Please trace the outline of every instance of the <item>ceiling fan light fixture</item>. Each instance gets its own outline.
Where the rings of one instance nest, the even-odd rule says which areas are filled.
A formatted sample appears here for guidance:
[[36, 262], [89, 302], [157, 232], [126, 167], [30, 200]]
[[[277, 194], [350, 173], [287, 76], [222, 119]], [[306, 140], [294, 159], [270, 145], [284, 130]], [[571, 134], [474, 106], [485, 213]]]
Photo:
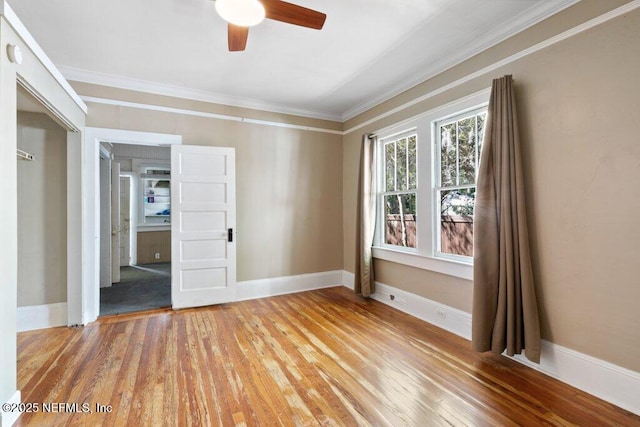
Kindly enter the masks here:
[[223, 19], [231, 24], [244, 27], [248, 27], [256, 25], [264, 19], [265, 15], [265, 10], [263, 5], [257, 0], [216, 0], [215, 4], [216, 10]]

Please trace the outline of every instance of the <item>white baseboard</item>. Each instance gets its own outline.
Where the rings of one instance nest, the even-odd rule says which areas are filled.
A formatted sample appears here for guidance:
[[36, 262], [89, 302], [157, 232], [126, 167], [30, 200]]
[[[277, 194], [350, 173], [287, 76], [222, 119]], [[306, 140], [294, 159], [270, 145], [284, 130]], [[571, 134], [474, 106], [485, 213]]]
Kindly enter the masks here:
[[593, 357], [547, 341], [542, 340], [540, 365], [531, 362], [522, 355], [515, 355], [512, 359], [535, 369], [613, 404], [636, 414], [640, 416], [640, 373], [635, 372]]
[[66, 326], [68, 322], [67, 307], [67, 302], [63, 303], [57, 303], [44, 305], [17, 307], [17, 332], [21, 332], [39, 329], [62, 326]]
[[237, 282], [237, 301], [254, 299], [324, 288], [339, 286], [342, 284], [342, 270], [280, 277]]
[[[547, 341], [542, 340], [541, 362], [539, 365], [531, 362], [523, 356], [517, 355], [512, 359], [629, 411], [640, 415], [640, 373], [635, 372]], [[376, 281], [376, 290], [372, 298], [467, 339], [471, 338], [471, 314]], [[354, 287], [354, 273], [343, 271], [343, 285], [351, 289]]]
[[[465, 312], [443, 304], [391, 286], [376, 281], [376, 289], [372, 297], [374, 299], [455, 334], [470, 340], [471, 336], [471, 315]], [[343, 271], [343, 284], [353, 290], [354, 278], [354, 274], [346, 271]]]
[[[21, 413], [18, 411], [9, 412], [5, 412], [0, 408], [0, 427], [9, 427], [13, 425], [18, 419]], [[21, 403], [21, 395], [20, 391], [15, 391], [15, 392], [8, 401], [3, 403], [13, 404], [17, 404]]]

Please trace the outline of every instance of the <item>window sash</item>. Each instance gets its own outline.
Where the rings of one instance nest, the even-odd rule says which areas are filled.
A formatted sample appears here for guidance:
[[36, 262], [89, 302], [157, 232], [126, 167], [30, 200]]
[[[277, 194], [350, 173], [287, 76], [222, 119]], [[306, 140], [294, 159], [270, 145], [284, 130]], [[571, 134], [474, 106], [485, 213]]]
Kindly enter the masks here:
[[[440, 195], [444, 191], [466, 190], [475, 189], [479, 164], [479, 139], [481, 135], [479, 134], [478, 117], [484, 114], [486, 115], [487, 107], [483, 106], [472, 110], [458, 113], [444, 119], [438, 120], [433, 122], [434, 158], [434, 165], [433, 172], [435, 180], [432, 195], [434, 199], [435, 208], [434, 213], [434, 230], [435, 244], [434, 250], [435, 256], [440, 258], [469, 263], [473, 260], [473, 256], [460, 255], [442, 251], [442, 235], [443, 231], [442, 218], [442, 203]], [[473, 127], [474, 155], [474, 182], [467, 184], [460, 184], [460, 122], [472, 118], [474, 119]], [[442, 185], [443, 164], [442, 153], [443, 147], [442, 128], [455, 124], [456, 139], [455, 143], [456, 157], [455, 171], [456, 175], [454, 184]]]

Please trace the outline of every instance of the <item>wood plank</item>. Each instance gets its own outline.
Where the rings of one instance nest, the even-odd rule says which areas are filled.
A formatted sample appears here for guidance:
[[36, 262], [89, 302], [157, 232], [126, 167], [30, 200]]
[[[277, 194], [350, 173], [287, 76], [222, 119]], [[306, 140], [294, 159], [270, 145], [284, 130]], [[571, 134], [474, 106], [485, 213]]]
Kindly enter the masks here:
[[[247, 425], [557, 425], [640, 425], [639, 417], [499, 355], [473, 353], [468, 341], [375, 301], [363, 299], [341, 287], [176, 312], [164, 310], [109, 317], [80, 329], [58, 328], [18, 333], [18, 383], [24, 403], [88, 403], [93, 413], [24, 413], [16, 425]], [[96, 404], [113, 406], [111, 413], [96, 413]]]

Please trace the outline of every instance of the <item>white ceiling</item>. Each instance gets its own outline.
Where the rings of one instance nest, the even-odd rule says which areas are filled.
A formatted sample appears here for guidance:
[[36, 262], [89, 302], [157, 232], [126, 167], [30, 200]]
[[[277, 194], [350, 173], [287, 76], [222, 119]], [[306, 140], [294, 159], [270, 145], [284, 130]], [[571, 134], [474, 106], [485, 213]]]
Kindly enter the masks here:
[[451, 66], [577, 1], [565, 0], [290, 0], [295, 3], [328, 14], [323, 31], [317, 31], [268, 20], [250, 29], [246, 52], [227, 52], [226, 24], [215, 12], [214, 2], [206, 0], [16, 0], [10, 5], [39, 44], [68, 79], [85, 81], [191, 98], [336, 120], [345, 120]]

